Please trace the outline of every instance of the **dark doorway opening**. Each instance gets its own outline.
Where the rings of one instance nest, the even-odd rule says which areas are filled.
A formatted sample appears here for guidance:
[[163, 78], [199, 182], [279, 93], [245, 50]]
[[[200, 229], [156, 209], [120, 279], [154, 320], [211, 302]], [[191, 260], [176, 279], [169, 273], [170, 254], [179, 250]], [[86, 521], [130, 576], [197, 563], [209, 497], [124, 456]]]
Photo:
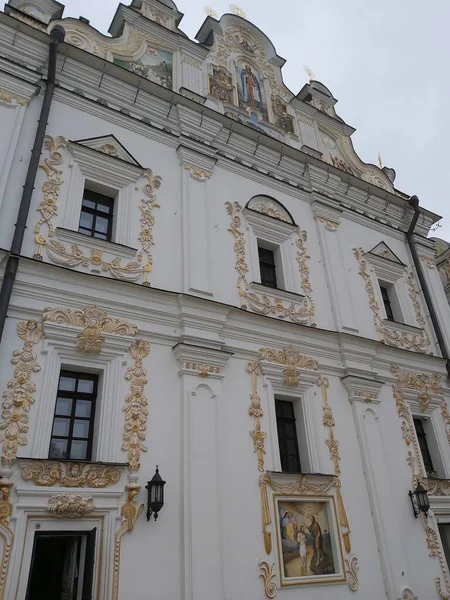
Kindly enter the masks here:
[[36, 532], [27, 591], [26, 600], [92, 600], [95, 551], [96, 529], [88, 532]]

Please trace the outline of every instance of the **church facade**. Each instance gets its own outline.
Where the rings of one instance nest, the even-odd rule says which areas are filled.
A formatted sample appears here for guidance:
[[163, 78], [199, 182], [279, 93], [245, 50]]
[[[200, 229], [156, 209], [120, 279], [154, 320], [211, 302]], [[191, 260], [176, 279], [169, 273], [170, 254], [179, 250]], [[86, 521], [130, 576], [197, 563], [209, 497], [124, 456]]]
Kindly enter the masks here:
[[261, 600], [265, 598], [429, 600], [450, 598], [450, 462], [449, 361], [448, 246], [427, 237], [439, 217], [394, 187], [395, 170], [362, 162], [350, 140], [354, 130], [336, 112], [336, 99], [324, 84], [312, 79], [295, 95], [282, 83], [282, 59], [267, 36], [236, 11], [221, 17], [208, 16], [193, 41], [179, 28], [183, 16], [171, 0], [135, 0], [119, 5], [107, 36], [94, 29], [86, 18], [64, 18], [64, 6], [54, 0], [10, 0], [0, 14], [0, 389], [1, 393], [0, 438], [0, 600], [47, 598], [78, 600]]

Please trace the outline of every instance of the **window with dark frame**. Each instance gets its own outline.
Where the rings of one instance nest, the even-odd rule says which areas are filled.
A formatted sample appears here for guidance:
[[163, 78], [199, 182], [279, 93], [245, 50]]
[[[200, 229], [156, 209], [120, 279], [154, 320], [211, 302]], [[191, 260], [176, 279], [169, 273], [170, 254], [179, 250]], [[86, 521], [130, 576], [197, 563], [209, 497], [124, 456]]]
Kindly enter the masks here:
[[293, 402], [289, 401], [275, 399], [275, 404], [281, 466], [283, 472], [297, 473], [301, 472], [301, 466], [298, 442], [297, 436], [296, 421]]
[[435, 476], [435, 469], [433, 464], [432, 457], [430, 452], [424, 427], [423, 420], [419, 418], [414, 418], [413, 420], [416, 433], [425, 469], [428, 476]]
[[261, 284], [267, 287], [277, 288], [277, 280], [276, 273], [275, 256], [273, 251], [262, 247], [258, 247], [259, 260], [261, 280]]
[[394, 315], [392, 307], [391, 300], [389, 295], [389, 291], [387, 287], [380, 284], [380, 288], [383, 302], [386, 314], [387, 319], [391, 321], [395, 321]]
[[438, 526], [439, 531], [444, 552], [448, 568], [450, 568], [450, 523], [440, 523]]
[[83, 196], [82, 207], [79, 225], [79, 232], [89, 236], [110, 241], [112, 237], [114, 199], [89, 190], [85, 190]]
[[98, 390], [98, 374], [80, 373], [69, 371], [61, 371], [59, 381], [49, 454], [49, 458], [56, 459], [70, 459], [84, 461], [92, 460], [92, 453], [94, 426], [95, 408]]

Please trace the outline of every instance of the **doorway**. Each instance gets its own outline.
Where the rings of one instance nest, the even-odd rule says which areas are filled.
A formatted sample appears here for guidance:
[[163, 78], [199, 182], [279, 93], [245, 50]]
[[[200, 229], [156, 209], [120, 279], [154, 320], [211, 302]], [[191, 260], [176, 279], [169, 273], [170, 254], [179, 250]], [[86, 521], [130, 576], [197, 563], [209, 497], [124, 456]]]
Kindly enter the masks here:
[[96, 532], [96, 528], [88, 532], [35, 532], [33, 551], [27, 590], [26, 600], [92, 600]]

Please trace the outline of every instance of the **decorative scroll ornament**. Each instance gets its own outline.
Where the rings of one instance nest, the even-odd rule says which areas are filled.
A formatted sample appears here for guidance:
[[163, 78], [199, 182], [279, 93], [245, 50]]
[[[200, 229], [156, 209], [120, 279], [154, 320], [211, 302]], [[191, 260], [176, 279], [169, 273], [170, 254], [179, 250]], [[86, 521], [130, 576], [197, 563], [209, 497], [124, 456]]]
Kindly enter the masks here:
[[339, 222], [336, 222], [321, 216], [314, 216], [315, 220], [323, 224], [328, 231], [334, 232], [338, 229], [339, 225]]
[[48, 500], [47, 511], [58, 518], [80, 518], [94, 511], [95, 507], [93, 497], [89, 496], [63, 494], [59, 494], [50, 497]]
[[249, 291], [250, 287], [247, 277], [248, 269], [246, 254], [245, 236], [241, 229], [242, 224], [241, 217], [242, 207], [236, 202], [225, 202], [227, 212], [231, 218], [231, 224], [229, 230], [235, 238], [234, 249], [236, 259], [235, 268], [238, 273], [238, 277], [236, 285], [240, 298], [241, 308], [245, 310], [250, 306], [255, 312], [265, 315], [273, 315], [283, 318], [287, 318], [296, 323], [316, 325], [312, 322], [315, 315], [315, 308], [312, 296], [312, 290], [309, 278], [309, 268], [307, 262], [309, 258], [306, 247], [307, 233], [298, 229], [296, 243], [298, 251], [296, 259], [299, 265], [302, 289], [305, 295], [305, 300], [301, 304], [290, 302], [287, 307], [280, 298], [270, 298], [265, 294], [260, 294]]
[[82, 309], [48, 308], [44, 309], [44, 322], [50, 321], [62, 324], [67, 324], [82, 328], [84, 330], [76, 336], [78, 340], [76, 347], [79, 351], [92, 354], [99, 354], [105, 341], [104, 333], [126, 336], [135, 336], [138, 330], [137, 326], [123, 320], [109, 316], [103, 311], [96, 306], [89, 306]]
[[[153, 209], [159, 206], [156, 201], [155, 190], [161, 186], [161, 177], [154, 175], [151, 169], [146, 169], [143, 175], [148, 181], [143, 187], [145, 196], [141, 201], [140, 207], [141, 215], [141, 231], [139, 237], [141, 248], [135, 261], [123, 264], [121, 257], [116, 257], [111, 260], [105, 260], [103, 250], [91, 248], [88, 254], [76, 244], [72, 244], [70, 250], [61, 242], [55, 239], [47, 240], [42, 234], [42, 226], [47, 225], [47, 236], [52, 239], [55, 234], [52, 218], [57, 215], [57, 203], [63, 183], [61, 179], [62, 173], [57, 167], [63, 163], [63, 156], [61, 150], [68, 147], [68, 141], [62, 136], [55, 137], [45, 136], [44, 148], [50, 153], [50, 157], [44, 160], [44, 164], [40, 168], [44, 170], [47, 176], [47, 181], [41, 186], [44, 198], [37, 210], [42, 214], [34, 230], [37, 247], [33, 257], [38, 260], [43, 260], [42, 251], [45, 246], [49, 258], [56, 264], [72, 268], [81, 267], [90, 268], [93, 273], [109, 273], [113, 278], [132, 282], [137, 282], [143, 277], [142, 285], [149, 286], [149, 274], [152, 269], [152, 260], [150, 249], [154, 244], [152, 232], [154, 222]], [[100, 151], [111, 156], [117, 156], [117, 149], [111, 142], [102, 146]]]
[[254, 417], [254, 428], [250, 433], [254, 443], [254, 451], [257, 455], [258, 463], [258, 469], [260, 472], [264, 472], [264, 465], [265, 443], [266, 434], [261, 429], [261, 419], [263, 416], [263, 410], [261, 406], [261, 400], [258, 394], [258, 376], [260, 372], [259, 366], [257, 362], [248, 362], [246, 366], [246, 372], [251, 375], [251, 387], [252, 391], [250, 396], [251, 402], [249, 409], [249, 416]]
[[351, 590], [355, 592], [359, 589], [359, 584], [357, 575], [359, 570], [357, 557], [355, 555], [351, 555], [348, 559], [345, 559], [345, 567], [347, 578], [348, 585]]
[[29, 102], [24, 98], [15, 96], [9, 92], [4, 90], [0, 90], [0, 102], [6, 104], [11, 104], [14, 102], [22, 106], [26, 106]]
[[119, 596], [120, 554], [121, 556], [121, 542], [124, 535], [132, 531], [137, 520], [144, 510], [144, 504], [136, 505], [134, 501], [138, 494], [140, 489], [140, 485], [134, 485], [130, 484], [126, 486], [127, 500], [121, 509], [122, 522], [121, 526], [115, 535], [114, 564], [112, 594], [112, 600], [118, 600]]
[[14, 540], [14, 533], [10, 527], [9, 523], [13, 508], [12, 504], [9, 500], [10, 490], [13, 484], [10, 482], [4, 483], [3, 481], [0, 490], [1, 495], [0, 506], [0, 536], [3, 540], [3, 550], [0, 571], [0, 600], [4, 600], [5, 589], [9, 568], [12, 548]]
[[22, 478], [26, 481], [31, 481], [36, 485], [40, 487], [51, 487], [55, 485], [62, 487], [79, 487], [106, 488], [107, 486], [118, 482], [120, 478], [120, 472], [117, 468], [92, 464], [58, 462], [49, 464], [44, 462], [34, 462], [22, 468], [21, 472]]
[[409, 287], [409, 292], [415, 312], [417, 321], [422, 329], [419, 333], [409, 333], [405, 331], [392, 329], [384, 324], [380, 316], [380, 308], [375, 296], [372, 279], [369, 268], [368, 262], [365, 257], [365, 252], [360, 248], [353, 248], [354, 254], [360, 265], [360, 269], [359, 273], [365, 281], [365, 289], [369, 299], [369, 303], [373, 314], [373, 321], [382, 342], [388, 345], [396, 347], [428, 354], [432, 354], [431, 343], [427, 332], [425, 328], [425, 323], [418, 298], [419, 293], [415, 285], [412, 273], [409, 274], [406, 279]]
[[188, 362], [184, 364], [187, 370], [191, 370], [198, 371], [199, 377], [206, 378], [214, 374], [220, 374], [221, 370], [220, 367], [203, 363]]
[[143, 365], [143, 359], [149, 355], [150, 351], [150, 343], [140, 340], [136, 340], [130, 348], [130, 353], [134, 361], [134, 365], [128, 368], [125, 375], [125, 379], [130, 382], [130, 390], [125, 399], [125, 404], [123, 409], [125, 416], [122, 450], [127, 452], [129, 465], [132, 470], [137, 470], [140, 466], [140, 462], [141, 452], [147, 452], [147, 448], [145, 444], [148, 412], [148, 401], [144, 394], [145, 385], [149, 382], [146, 377], [147, 372]]
[[251, 210], [255, 211], [261, 214], [264, 214], [273, 218], [289, 223], [291, 223], [291, 220], [287, 214], [283, 211], [273, 206], [268, 205], [264, 203], [255, 203], [250, 205]]
[[274, 564], [270, 565], [265, 561], [260, 560], [259, 565], [260, 569], [260, 573], [259, 577], [263, 579], [264, 584], [264, 588], [266, 597], [272, 599], [276, 597], [278, 589], [275, 580], [274, 582], [276, 576], [273, 572]]
[[211, 177], [213, 173], [210, 171], [202, 169], [199, 168], [189, 164], [185, 164], [184, 169], [189, 172], [192, 178], [198, 181], [202, 182], [207, 180]]
[[35, 401], [34, 394], [37, 388], [32, 380], [32, 375], [40, 371], [36, 355], [32, 350], [33, 346], [41, 340], [42, 332], [38, 323], [32, 319], [26, 322], [20, 322], [17, 327], [17, 334], [24, 342], [23, 349], [14, 351], [11, 363], [15, 366], [13, 378], [7, 383], [7, 388], [3, 394], [2, 410], [0, 426], [0, 441], [3, 442], [2, 449], [2, 464], [14, 463], [19, 446], [26, 446], [29, 420], [28, 414], [31, 406]]
[[[414, 449], [408, 451], [407, 463], [411, 469], [413, 488], [419, 482], [427, 482], [420, 458], [421, 453], [413, 423], [413, 419], [409, 405], [405, 399], [403, 393], [405, 389], [415, 390], [419, 391], [419, 395], [424, 393], [424, 381], [431, 392], [438, 394], [442, 393], [440, 378], [430, 374], [423, 374], [419, 375], [401, 371], [397, 365], [392, 365], [391, 369], [396, 379], [393, 388], [393, 394], [401, 424], [402, 435], [408, 448]], [[441, 578], [437, 577], [435, 583], [439, 600], [450, 600], [450, 581], [447, 574], [446, 562], [441, 550], [436, 531], [430, 526], [427, 515], [420, 513], [429, 556], [438, 558], [445, 586], [445, 592], [442, 588]], [[443, 413], [449, 413], [444, 398], [441, 404]], [[448, 437], [447, 423], [445, 424], [447, 432]]]
[[262, 359], [275, 363], [286, 365], [283, 371], [284, 381], [285, 384], [291, 386], [297, 386], [300, 382], [300, 377], [301, 369], [316, 370], [318, 369], [318, 362], [309, 356], [301, 355], [297, 349], [291, 346], [289, 346], [281, 350], [277, 350], [269, 348], [261, 348], [259, 352]]
[[145, 196], [141, 201], [140, 207], [141, 215], [141, 231], [138, 239], [141, 244], [141, 249], [138, 254], [137, 259], [140, 264], [146, 259], [144, 269], [145, 273], [143, 285], [150, 286], [148, 278], [153, 266], [153, 259], [151, 253], [151, 247], [154, 246], [153, 231], [153, 227], [155, 223], [155, 218], [153, 214], [153, 210], [160, 207], [156, 200], [155, 191], [160, 188], [162, 180], [160, 176], [154, 175], [152, 169], [147, 169], [144, 174], [147, 180], [147, 182], [143, 189]]

